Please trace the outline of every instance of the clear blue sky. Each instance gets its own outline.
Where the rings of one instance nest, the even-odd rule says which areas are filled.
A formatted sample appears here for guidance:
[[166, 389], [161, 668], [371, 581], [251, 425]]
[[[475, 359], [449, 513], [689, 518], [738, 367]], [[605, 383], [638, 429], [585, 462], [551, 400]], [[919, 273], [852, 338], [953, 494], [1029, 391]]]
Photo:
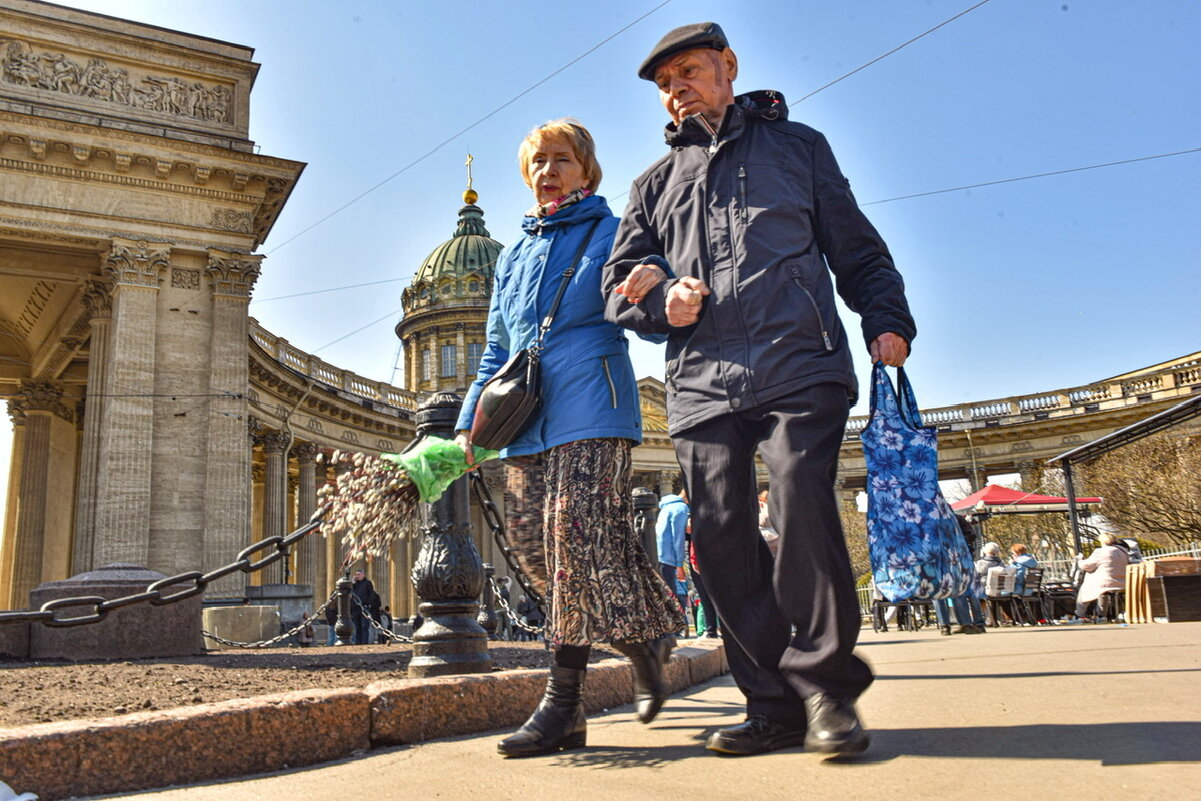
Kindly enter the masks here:
[[[468, 149], [474, 154], [475, 185], [493, 237], [511, 243], [531, 199], [516, 170], [516, 147], [527, 129], [552, 117], [575, 116], [595, 133], [605, 174], [601, 190], [620, 214], [630, 181], [665, 150], [660, 132], [667, 117], [651, 84], [635, 78], [636, 66], [662, 34], [678, 24], [711, 19], [721, 23], [741, 61], [737, 90], [776, 88], [793, 102], [974, 5], [977, 0], [798, 0], [759, 2], [612, 0], [603, 3], [425, 2], [279, 0], [75, 0], [67, 5], [253, 46], [262, 68], [251, 97], [251, 135], [264, 153], [309, 163], [263, 251], [268, 254], [250, 311], [265, 327], [303, 349], [376, 380], [392, 380], [400, 293], [424, 257], [454, 230]], [[909, 370], [923, 407], [1075, 386], [1201, 349], [1201, 283], [1195, 235], [1201, 215], [1201, 152], [867, 206], [903, 272], [919, 330]], [[1201, 147], [1201, 5], [1187, 0], [992, 0], [885, 59], [791, 107], [791, 116], [826, 133], [861, 204], [930, 191]], [[312, 223], [427, 153], [647, 13], [643, 19], [326, 222], [304, 232]], [[661, 350], [643, 344], [635, 348], [637, 374], [662, 376]], [[387, 279], [394, 282], [285, 300], [278, 296]], [[385, 319], [335, 344], [329, 344], [380, 317]]]

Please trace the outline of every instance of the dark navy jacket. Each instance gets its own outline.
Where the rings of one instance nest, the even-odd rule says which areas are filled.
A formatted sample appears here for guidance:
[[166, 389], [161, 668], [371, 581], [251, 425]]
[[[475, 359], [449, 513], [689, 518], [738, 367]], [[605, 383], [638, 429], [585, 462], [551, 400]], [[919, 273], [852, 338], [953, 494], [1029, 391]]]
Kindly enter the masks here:
[[[672, 435], [718, 415], [753, 409], [815, 384], [833, 382], [845, 385], [853, 403], [857, 390], [849, 344], [835, 306], [834, 285], [849, 308], [861, 315], [865, 343], [891, 331], [911, 342], [916, 332], [904, 293], [904, 285], [884, 242], [859, 208], [824, 136], [805, 125], [787, 121], [787, 107], [778, 92], [758, 92], [738, 97], [715, 133], [698, 114], [666, 129], [672, 150], [633, 182], [629, 203], [619, 226], [603, 283], [607, 319], [638, 332], [668, 334], [666, 376], [669, 425]], [[666, 322], [663, 292], [685, 275], [701, 277], [711, 289], [697, 324], [675, 329]], [[612, 291], [636, 264], [649, 260], [664, 264], [675, 277], [657, 286], [642, 302], [633, 305]]]

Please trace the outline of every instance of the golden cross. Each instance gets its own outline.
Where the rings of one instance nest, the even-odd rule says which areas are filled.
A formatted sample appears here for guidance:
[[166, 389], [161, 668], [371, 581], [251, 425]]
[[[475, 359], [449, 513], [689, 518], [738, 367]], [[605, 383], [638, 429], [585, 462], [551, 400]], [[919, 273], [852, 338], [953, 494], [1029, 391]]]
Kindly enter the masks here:
[[465, 162], [465, 165], [467, 169], [467, 190], [472, 190], [472, 176], [471, 167], [473, 160], [473, 156], [469, 153]]

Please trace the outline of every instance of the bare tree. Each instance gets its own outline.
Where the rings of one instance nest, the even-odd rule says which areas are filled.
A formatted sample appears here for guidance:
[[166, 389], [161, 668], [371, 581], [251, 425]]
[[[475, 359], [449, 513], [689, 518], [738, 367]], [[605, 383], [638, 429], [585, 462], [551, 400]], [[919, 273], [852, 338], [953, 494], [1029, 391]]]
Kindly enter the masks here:
[[1182, 545], [1201, 539], [1201, 434], [1182, 435], [1177, 431], [1165, 431], [1125, 446], [1078, 468], [1087, 494], [1100, 495], [1104, 500], [1101, 509], [1108, 520], [1120, 531], [1162, 544], [1170, 543]]

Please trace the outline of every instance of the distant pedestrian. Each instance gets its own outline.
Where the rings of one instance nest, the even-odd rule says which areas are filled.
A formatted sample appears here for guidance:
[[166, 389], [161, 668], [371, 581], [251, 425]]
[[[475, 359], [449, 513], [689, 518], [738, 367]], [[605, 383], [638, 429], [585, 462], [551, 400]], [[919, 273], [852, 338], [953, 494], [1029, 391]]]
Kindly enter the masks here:
[[378, 632], [376, 640], [377, 644], [386, 644], [391, 641], [385, 632], [391, 633], [393, 620], [389, 606], [384, 606], [380, 613], [379, 624], [384, 631]]
[[364, 569], [355, 571], [351, 590], [353, 598], [357, 603], [352, 602], [352, 617], [355, 625], [354, 644], [368, 644], [370, 640], [369, 633], [371, 628], [369, 618], [372, 600], [372, 596], [376, 594], [373, 583], [367, 578]]

